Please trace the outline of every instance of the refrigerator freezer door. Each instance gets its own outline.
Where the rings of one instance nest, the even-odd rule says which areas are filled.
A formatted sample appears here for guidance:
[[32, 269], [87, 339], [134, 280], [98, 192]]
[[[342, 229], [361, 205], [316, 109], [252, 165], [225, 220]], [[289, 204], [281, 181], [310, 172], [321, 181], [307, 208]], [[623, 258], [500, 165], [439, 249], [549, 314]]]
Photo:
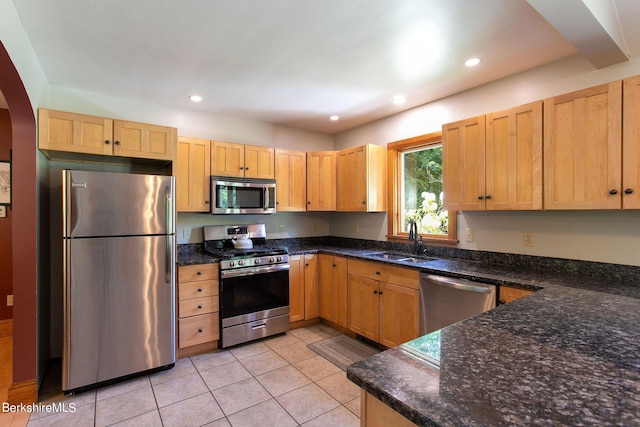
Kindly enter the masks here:
[[62, 387], [65, 391], [175, 363], [176, 357], [175, 332], [175, 256], [173, 236], [148, 236], [144, 237], [117, 237], [86, 239], [69, 239], [65, 241], [66, 248], [64, 302], [65, 306]]
[[124, 236], [131, 235], [171, 234], [175, 232], [174, 178], [169, 176], [127, 174], [65, 170], [63, 175], [64, 225], [64, 237]]

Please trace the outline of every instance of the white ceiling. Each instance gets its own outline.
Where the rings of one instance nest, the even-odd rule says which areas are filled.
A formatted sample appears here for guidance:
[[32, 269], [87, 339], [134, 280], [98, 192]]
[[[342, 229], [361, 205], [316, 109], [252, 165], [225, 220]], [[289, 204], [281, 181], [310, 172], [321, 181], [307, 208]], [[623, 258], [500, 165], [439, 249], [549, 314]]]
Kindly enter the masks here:
[[[569, 15], [558, 21], [552, 6], [559, 3], [583, 11], [586, 3], [594, 10], [603, 2], [606, 10], [595, 13], [598, 18], [609, 17], [607, 31], [618, 30], [615, 45], [632, 57], [640, 54], [640, 1], [634, 0], [468, 0], [134, 0], [13, 0], [46, 76], [51, 84], [128, 98], [282, 124], [332, 134], [532, 68], [576, 54], [589, 55], [570, 26], [597, 27], [597, 21], [582, 24], [569, 9], [556, 12]], [[462, 63], [471, 56], [482, 56], [483, 62], [476, 68], [467, 68]], [[402, 106], [393, 105], [390, 98], [399, 93], [406, 94], [407, 102]], [[194, 104], [186, 98], [197, 93], [205, 98], [200, 104]], [[327, 120], [333, 113], [342, 116], [338, 123]]]

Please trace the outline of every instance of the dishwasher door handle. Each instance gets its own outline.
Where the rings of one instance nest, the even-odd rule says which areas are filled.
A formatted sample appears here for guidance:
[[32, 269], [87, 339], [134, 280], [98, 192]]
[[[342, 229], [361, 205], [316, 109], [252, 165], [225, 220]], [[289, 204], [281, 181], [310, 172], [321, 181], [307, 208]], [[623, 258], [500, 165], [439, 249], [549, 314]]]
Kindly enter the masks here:
[[459, 290], [485, 294], [491, 293], [491, 289], [487, 287], [480, 284], [471, 284], [472, 282], [462, 279], [450, 279], [437, 276], [429, 275], [424, 276], [433, 282], [438, 285], [455, 289]]

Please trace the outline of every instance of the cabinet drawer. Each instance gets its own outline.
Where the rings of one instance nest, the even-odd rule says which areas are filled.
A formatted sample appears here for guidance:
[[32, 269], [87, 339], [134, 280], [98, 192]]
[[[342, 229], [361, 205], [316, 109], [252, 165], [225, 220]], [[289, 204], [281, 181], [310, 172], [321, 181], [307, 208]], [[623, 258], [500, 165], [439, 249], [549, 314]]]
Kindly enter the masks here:
[[411, 269], [391, 266], [380, 263], [362, 261], [349, 259], [348, 262], [348, 273], [363, 277], [408, 287], [414, 289], [419, 289], [419, 271]]
[[219, 284], [218, 280], [209, 280], [205, 281], [201, 281], [184, 283], [179, 283], [178, 288], [178, 297], [179, 301], [197, 298], [213, 296], [217, 296], [219, 292], [218, 291]]
[[183, 348], [205, 343], [219, 339], [219, 317], [218, 313], [210, 313], [186, 318], [184, 319], [179, 319], [179, 348]]
[[197, 298], [179, 301], [179, 318], [183, 318], [220, 311], [219, 310], [219, 301], [217, 296], [210, 296], [208, 297]]
[[179, 266], [178, 269], [178, 279], [180, 283], [187, 282], [197, 281], [218, 279], [218, 263], [212, 264], [203, 264]]

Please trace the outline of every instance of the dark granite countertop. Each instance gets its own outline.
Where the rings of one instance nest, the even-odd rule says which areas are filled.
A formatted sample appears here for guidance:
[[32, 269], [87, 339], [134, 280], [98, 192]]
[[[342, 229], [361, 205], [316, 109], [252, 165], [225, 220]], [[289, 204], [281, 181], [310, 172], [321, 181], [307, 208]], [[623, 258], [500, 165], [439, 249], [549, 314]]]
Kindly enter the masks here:
[[[467, 426], [556, 425], [628, 426], [640, 424], [640, 285], [633, 275], [603, 275], [594, 263], [594, 270], [564, 271], [560, 268], [524, 268], [520, 265], [496, 264], [467, 259], [441, 258], [416, 265], [410, 263], [381, 260], [373, 254], [381, 249], [336, 247], [323, 245], [302, 245], [289, 248], [290, 254], [325, 253], [403, 266], [430, 273], [471, 279], [494, 284], [536, 290], [534, 294], [442, 329], [349, 366], [347, 372], [349, 379], [418, 425]], [[178, 256], [180, 265], [215, 261], [215, 258], [198, 253]], [[438, 350], [428, 358], [418, 349], [432, 349], [435, 344]]]

